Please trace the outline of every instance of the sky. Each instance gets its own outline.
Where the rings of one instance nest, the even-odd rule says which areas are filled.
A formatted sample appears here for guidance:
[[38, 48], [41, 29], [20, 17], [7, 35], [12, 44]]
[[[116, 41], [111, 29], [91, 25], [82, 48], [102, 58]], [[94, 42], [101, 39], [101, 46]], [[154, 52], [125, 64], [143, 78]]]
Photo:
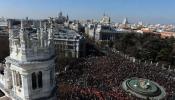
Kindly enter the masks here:
[[145, 23], [164, 23], [175, 24], [175, 0], [0, 0], [0, 16], [2, 16], [10, 18], [23, 18], [27, 17], [35, 19], [41, 18], [45, 18], [57, 16], [60, 11], [62, 11], [64, 15], [69, 15], [70, 19], [94, 19], [98, 20], [105, 14], [111, 17], [111, 20], [115, 22], [122, 22], [122, 20], [126, 17], [128, 18], [129, 22], [135, 22], [142, 21]]

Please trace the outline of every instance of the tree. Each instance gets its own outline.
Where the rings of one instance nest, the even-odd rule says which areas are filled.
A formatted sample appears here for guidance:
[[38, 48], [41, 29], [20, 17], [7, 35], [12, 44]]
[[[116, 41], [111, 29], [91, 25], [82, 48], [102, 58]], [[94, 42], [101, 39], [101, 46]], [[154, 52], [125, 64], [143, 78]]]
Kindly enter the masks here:
[[168, 61], [169, 59], [169, 53], [171, 52], [169, 48], [162, 48], [158, 54], [156, 58], [158, 61]]

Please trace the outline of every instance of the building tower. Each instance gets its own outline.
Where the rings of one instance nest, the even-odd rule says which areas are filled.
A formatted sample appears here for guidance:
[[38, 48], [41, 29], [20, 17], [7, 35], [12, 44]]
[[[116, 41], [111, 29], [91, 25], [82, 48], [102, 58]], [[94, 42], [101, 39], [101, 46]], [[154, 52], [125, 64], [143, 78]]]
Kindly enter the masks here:
[[[53, 23], [49, 23], [48, 27], [46, 24], [44, 28], [41, 26], [36, 33], [32, 33], [35, 31], [27, 30], [29, 29], [25, 27], [25, 21], [21, 21], [21, 27], [19, 32], [14, 34], [12, 30], [14, 29], [10, 29], [9, 33], [10, 51], [10, 56], [6, 58], [6, 61], [5, 76], [8, 76], [6, 80], [6, 88], [9, 92], [9, 97], [15, 100], [54, 100], [56, 99], [55, 84], [55, 54], [53, 40], [53, 36], [52, 38], [53, 32]], [[53, 21], [48, 21], [51, 22]]]
[[66, 22], [69, 22], [69, 18], [68, 13], [66, 17]]
[[108, 16], [104, 13], [104, 14], [100, 22], [102, 24], [109, 25], [111, 21], [110, 17]]
[[125, 18], [122, 23], [124, 25], [125, 25], [129, 24], [128, 20], [129, 19]]

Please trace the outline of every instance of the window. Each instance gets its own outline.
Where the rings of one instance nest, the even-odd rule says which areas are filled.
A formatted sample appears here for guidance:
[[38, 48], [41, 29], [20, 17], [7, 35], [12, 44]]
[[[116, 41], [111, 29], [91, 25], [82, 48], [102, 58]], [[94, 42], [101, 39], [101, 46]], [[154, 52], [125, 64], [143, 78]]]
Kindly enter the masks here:
[[21, 76], [19, 72], [13, 71], [13, 76], [14, 74], [13, 78], [14, 76], [14, 85], [19, 86], [21, 89], [22, 85], [22, 81]]
[[32, 72], [32, 88], [34, 89], [38, 88], [42, 88], [43, 87], [43, 83], [42, 80], [43, 82], [42, 77], [42, 72], [40, 70], [36, 75], [35, 71], [33, 74]]
[[34, 73], [32, 73], [32, 88], [34, 89], [38, 88], [37, 87], [36, 74]]
[[21, 76], [18, 72], [19, 82], [19, 86], [22, 87], [22, 81]]
[[42, 81], [42, 73], [41, 70], [38, 74], [38, 84], [39, 88], [42, 88], [42, 84], [43, 86]]
[[19, 86], [19, 74], [15, 72], [16, 76], [16, 82], [17, 84], [15, 85]]

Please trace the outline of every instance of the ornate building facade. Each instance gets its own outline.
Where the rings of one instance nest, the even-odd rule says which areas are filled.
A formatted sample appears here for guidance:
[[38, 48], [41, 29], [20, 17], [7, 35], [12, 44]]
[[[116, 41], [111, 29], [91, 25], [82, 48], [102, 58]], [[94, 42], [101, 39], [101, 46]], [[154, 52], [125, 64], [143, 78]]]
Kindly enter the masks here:
[[25, 21], [21, 21], [21, 24], [20, 31], [16, 32], [13, 31], [15, 31], [11, 26], [9, 23], [9, 38], [10, 56], [6, 58], [6, 60], [4, 68], [4, 75], [0, 75], [0, 89], [4, 92], [6, 96], [14, 100], [55, 100], [56, 98], [56, 94], [55, 89], [56, 85], [55, 80], [55, 49], [54, 51], [53, 29], [52, 18], [51, 20], [50, 18], [49, 23], [45, 23], [44, 26], [41, 21], [40, 23], [40, 27], [35, 29], [36, 31], [32, 28], [28, 26], [28, 25]]
[[54, 34], [54, 39], [56, 47], [56, 50], [58, 54], [59, 52], [58, 57], [59, 58], [77, 58], [81, 57], [85, 55], [85, 41], [83, 37], [77, 32], [76, 31], [64, 28], [59, 30]]

